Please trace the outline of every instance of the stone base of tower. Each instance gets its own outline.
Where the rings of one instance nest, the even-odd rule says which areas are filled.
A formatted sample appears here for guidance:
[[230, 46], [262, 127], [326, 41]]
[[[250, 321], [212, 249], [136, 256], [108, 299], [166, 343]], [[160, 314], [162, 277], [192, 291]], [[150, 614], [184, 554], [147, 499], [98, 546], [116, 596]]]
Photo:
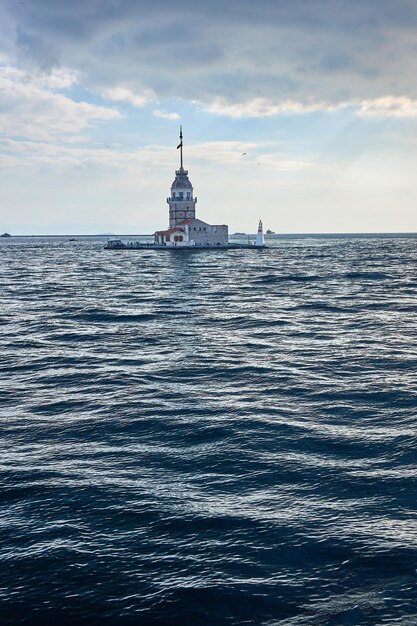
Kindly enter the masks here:
[[179, 223], [173, 228], [162, 231], [157, 231], [154, 235], [155, 244], [159, 245], [174, 246], [185, 246], [207, 247], [228, 246], [228, 225], [211, 225], [199, 219], [188, 219]]

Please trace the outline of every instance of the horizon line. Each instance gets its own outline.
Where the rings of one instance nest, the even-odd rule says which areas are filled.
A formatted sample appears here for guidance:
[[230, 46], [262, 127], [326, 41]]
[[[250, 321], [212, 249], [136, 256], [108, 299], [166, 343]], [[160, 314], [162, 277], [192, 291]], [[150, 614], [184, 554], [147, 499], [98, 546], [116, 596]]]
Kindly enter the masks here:
[[[335, 231], [327, 232], [323, 231], [309, 232], [297, 232], [276, 232], [269, 234], [264, 233], [265, 236], [300, 236], [335, 235], [417, 235], [417, 231]], [[103, 238], [108, 237], [153, 237], [155, 233], [123, 233], [121, 234], [115, 233], [39, 233], [28, 233], [24, 234], [10, 234], [10, 237], [0, 237], [6, 239], [22, 237], [99, 237]], [[229, 233], [229, 236], [244, 235], [252, 235], [256, 236], [256, 232], [237, 232]]]

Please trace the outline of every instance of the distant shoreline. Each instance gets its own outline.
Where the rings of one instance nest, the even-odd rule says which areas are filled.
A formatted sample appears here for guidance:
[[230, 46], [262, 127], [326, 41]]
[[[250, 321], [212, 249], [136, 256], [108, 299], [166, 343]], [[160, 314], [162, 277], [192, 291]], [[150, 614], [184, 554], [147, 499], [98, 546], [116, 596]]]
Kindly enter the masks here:
[[[324, 238], [329, 237], [353, 238], [376, 237], [397, 237], [406, 236], [417, 237], [417, 231], [403, 232], [373, 232], [353, 233], [345, 232], [323, 233], [276, 233], [264, 236], [271, 238], [287, 238], [298, 237], [302, 238], [313, 237], [319, 237]], [[144, 233], [146, 234], [17, 234], [3, 239], [10, 242], [10, 239], [25, 238], [94, 238], [103, 239], [115, 237], [120, 238], [153, 237], [153, 234]], [[235, 238], [250, 237], [255, 237], [257, 233], [247, 233], [244, 235], [238, 235], [232, 234], [229, 236]]]
[[22, 234], [16, 235], [11, 235], [10, 239], [11, 238], [74, 238], [82, 238], [80, 237], [89, 238], [100, 238], [123, 237], [153, 237], [153, 234], [124, 234], [120, 235], [110, 234]]

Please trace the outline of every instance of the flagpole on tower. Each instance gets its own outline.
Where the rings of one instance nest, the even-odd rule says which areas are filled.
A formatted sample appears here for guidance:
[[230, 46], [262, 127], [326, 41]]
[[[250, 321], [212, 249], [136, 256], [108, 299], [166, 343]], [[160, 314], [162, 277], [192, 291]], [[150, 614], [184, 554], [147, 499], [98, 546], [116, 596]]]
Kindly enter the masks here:
[[177, 149], [180, 149], [180, 169], [183, 170], [183, 142], [182, 125], [180, 125], [180, 142], [177, 147]]
[[183, 168], [183, 138], [182, 129], [182, 125], [180, 125], [180, 157], [181, 161], [180, 166], [182, 170]]

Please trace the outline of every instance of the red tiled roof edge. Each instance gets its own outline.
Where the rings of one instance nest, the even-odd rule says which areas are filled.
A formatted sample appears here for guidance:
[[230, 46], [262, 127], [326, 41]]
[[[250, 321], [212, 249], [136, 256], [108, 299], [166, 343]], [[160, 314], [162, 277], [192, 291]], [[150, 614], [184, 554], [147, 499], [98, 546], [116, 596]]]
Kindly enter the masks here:
[[184, 230], [179, 228], [175, 228], [173, 229], [169, 229], [155, 232], [154, 235], [161, 235], [172, 234], [176, 232], [184, 233]]

